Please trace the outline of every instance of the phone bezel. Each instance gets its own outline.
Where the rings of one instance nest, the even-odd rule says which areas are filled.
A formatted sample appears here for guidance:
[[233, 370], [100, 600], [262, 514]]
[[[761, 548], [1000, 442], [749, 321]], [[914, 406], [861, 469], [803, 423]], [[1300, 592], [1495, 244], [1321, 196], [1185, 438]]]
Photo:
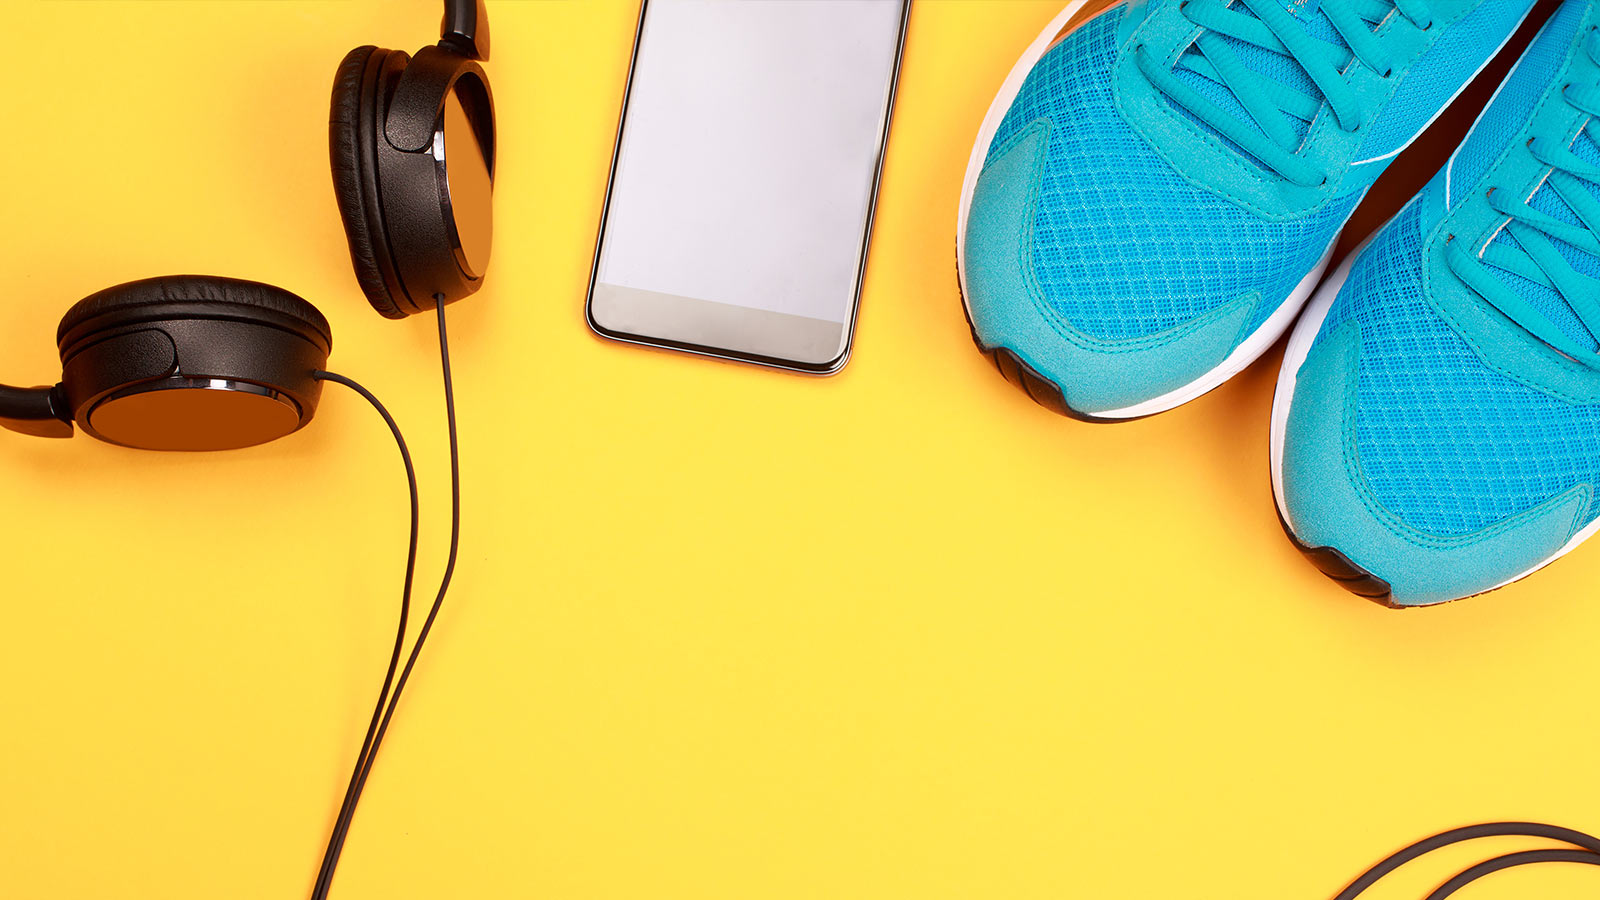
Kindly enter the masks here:
[[868, 205], [853, 285], [849, 316], [844, 325], [843, 347], [836, 358], [821, 364], [666, 338], [658, 336], [617, 331], [597, 322], [594, 313], [594, 296], [610, 213], [610, 208], [639, 55], [651, 0], [641, 0], [625, 88], [603, 202], [585, 302], [585, 319], [590, 329], [598, 336], [610, 340], [815, 375], [832, 375], [843, 369], [852, 355], [865, 275], [900, 77], [903, 66], [912, 0], [900, 0], [901, 8], [893, 68], [889, 80]]

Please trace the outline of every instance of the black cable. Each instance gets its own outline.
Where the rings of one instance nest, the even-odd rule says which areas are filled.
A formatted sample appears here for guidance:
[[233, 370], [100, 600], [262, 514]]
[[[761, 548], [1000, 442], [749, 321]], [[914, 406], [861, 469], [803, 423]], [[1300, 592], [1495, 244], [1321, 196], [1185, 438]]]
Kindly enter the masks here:
[[1476, 865], [1458, 874], [1430, 894], [1426, 900], [1444, 900], [1474, 881], [1503, 870], [1526, 865], [1555, 862], [1578, 863], [1600, 866], [1600, 839], [1579, 831], [1545, 824], [1522, 822], [1499, 822], [1464, 827], [1444, 832], [1413, 844], [1393, 854], [1361, 875], [1334, 899], [1353, 900], [1390, 873], [1416, 859], [1449, 845], [1482, 838], [1512, 836], [1555, 840], [1579, 849], [1550, 849], [1526, 851], [1504, 855]]
[[[373, 406], [390, 429], [400, 451], [408, 482], [410, 506], [410, 526], [407, 559], [398, 628], [394, 646], [389, 660], [384, 680], [361, 746], [360, 757], [364, 758], [372, 745], [403, 649], [407, 627], [417, 554], [420, 512], [417, 479], [412, 458], [401, 430], [389, 412], [371, 392], [353, 380], [335, 373], [318, 370], [314, 376], [319, 380], [340, 384], [352, 390]], [[341, 816], [358, 792], [357, 777], [358, 772], [353, 772], [340, 807]], [[336, 832], [325, 854], [324, 863], [326, 868], [327, 853], [334, 853], [333, 842]]]
[[1478, 879], [1503, 870], [1526, 865], [1545, 863], [1574, 863], [1600, 866], [1600, 855], [1587, 850], [1565, 849], [1547, 849], [1520, 852], [1506, 855], [1481, 863], [1459, 874], [1431, 894], [1426, 900], [1445, 900], [1457, 891]]
[[[357, 804], [370, 774], [379, 748], [391, 722], [401, 696], [439, 612], [453, 576], [458, 554], [460, 530], [460, 467], [454, 396], [443, 297], [435, 294], [438, 330], [449, 441], [451, 476], [451, 527], [448, 558], [436, 596], [390, 695], [389, 686], [399, 651], [398, 645], [378, 701], [382, 714], [380, 720], [375, 712], [376, 730], [370, 726], [327, 847], [311, 900], [326, 900]], [[408, 570], [408, 592], [402, 608], [402, 623], [409, 605], [410, 574]], [[415, 525], [413, 525], [413, 564], [415, 554]], [[415, 498], [415, 477], [411, 481]]]

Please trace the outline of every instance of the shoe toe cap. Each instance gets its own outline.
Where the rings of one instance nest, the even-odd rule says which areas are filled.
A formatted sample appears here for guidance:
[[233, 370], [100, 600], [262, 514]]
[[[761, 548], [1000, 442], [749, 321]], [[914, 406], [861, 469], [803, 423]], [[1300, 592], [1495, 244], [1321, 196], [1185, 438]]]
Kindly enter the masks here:
[[986, 351], [1004, 351], [1057, 389], [1065, 406], [1086, 418], [1118, 413], [1182, 388], [1219, 366], [1239, 342], [1243, 330], [1255, 319], [1261, 295], [1253, 292], [1224, 303], [1187, 323], [1136, 339], [1108, 341], [1083, 334], [1045, 299], [1029, 267], [1039, 182], [1046, 164], [1049, 123], [1042, 121], [1021, 134], [987, 164], [974, 193], [962, 251], [966, 300], [976, 339]]

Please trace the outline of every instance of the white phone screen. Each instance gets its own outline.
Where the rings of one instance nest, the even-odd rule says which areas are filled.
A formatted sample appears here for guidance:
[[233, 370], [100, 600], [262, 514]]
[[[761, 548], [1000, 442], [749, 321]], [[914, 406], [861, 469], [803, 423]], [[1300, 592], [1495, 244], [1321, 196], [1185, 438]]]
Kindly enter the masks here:
[[605, 329], [617, 324], [638, 334], [819, 364], [841, 355], [853, 315], [900, 46], [904, 0], [650, 0], [643, 16], [596, 273], [591, 315]]

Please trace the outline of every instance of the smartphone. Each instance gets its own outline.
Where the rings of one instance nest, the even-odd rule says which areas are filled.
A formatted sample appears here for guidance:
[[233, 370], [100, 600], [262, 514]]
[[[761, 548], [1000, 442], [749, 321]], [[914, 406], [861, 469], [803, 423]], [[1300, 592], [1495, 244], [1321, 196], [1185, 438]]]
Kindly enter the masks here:
[[607, 338], [818, 374], [837, 373], [849, 356], [911, 0], [646, 0], [642, 5], [586, 306], [590, 328]]

